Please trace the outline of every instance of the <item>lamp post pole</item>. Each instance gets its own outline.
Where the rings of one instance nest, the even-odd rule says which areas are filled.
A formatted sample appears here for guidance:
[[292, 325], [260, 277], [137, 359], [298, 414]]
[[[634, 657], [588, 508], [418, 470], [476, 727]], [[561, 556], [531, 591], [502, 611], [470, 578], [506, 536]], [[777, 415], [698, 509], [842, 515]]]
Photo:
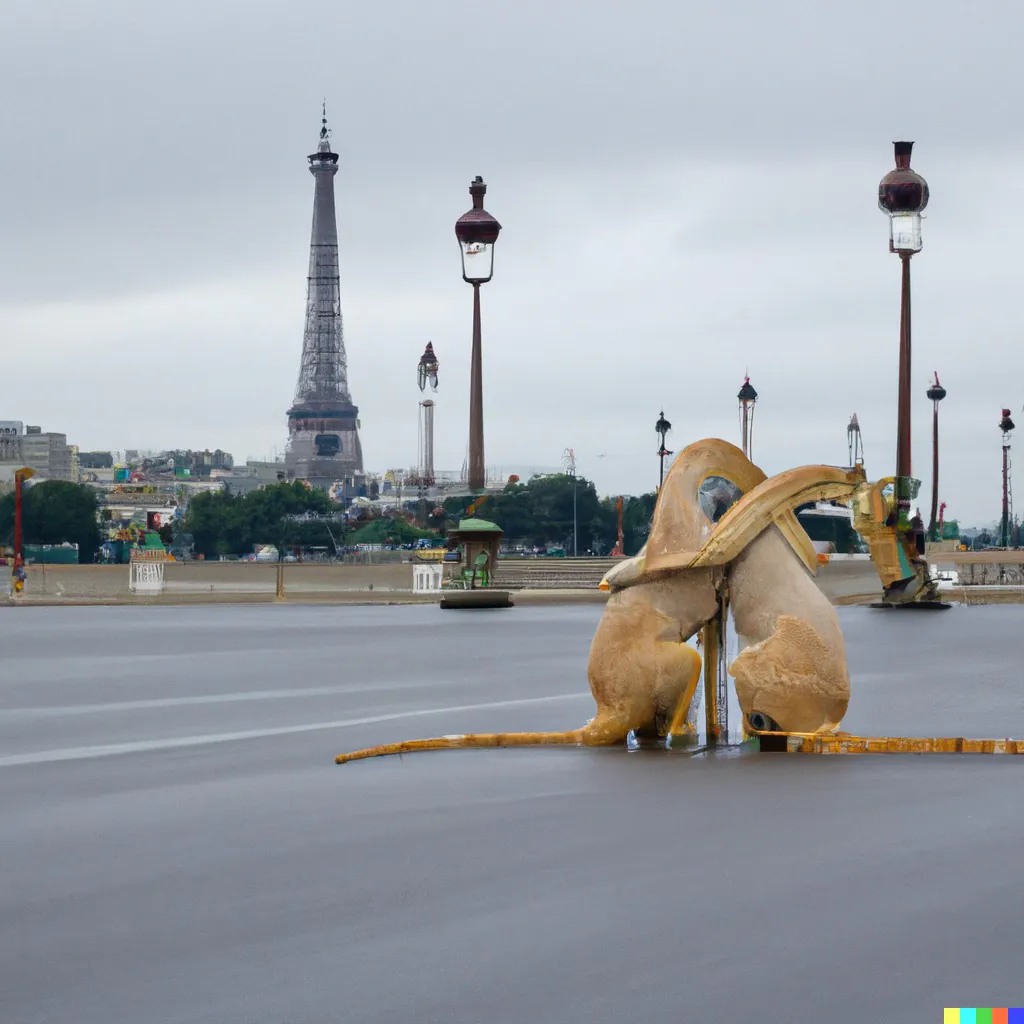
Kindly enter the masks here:
[[1010, 416], [1010, 410], [1004, 408], [999, 426], [1002, 433], [1002, 501], [1000, 537], [1000, 546], [1007, 549], [1010, 545], [1009, 518], [1009, 466], [1010, 434], [1014, 428], [1014, 423]]
[[925, 179], [909, 168], [913, 142], [894, 142], [895, 168], [883, 177], [878, 188], [878, 205], [890, 218], [890, 251], [899, 255], [901, 262], [901, 303], [899, 353], [896, 470], [895, 494], [899, 528], [909, 529], [909, 511], [914, 489], [911, 478], [911, 300], [910, 261], [912, 256], [922, 248], [921, 229], [921, 213], [929, 202], [929, 189]]
[[939, 540], [937, 523], [938, 509], [939, 451], [939, 402], [946, 397], [947, 392], [941, 385], [935, 371], [933, 382], [926, 393], [933, 404], [933, 452], [931, 509], [928, 530], [928, 538], [934, 542]]
[[577, 478], [576, 463], [574, 449], [570, 448], [565, 451], [563, 459], [566, 465], [568, 474], [571, 477], [573, 485], [573, 556], [578, 557], [577, 501]]
[[672, 429], [672, 425], [665, 417], [662, 410], [657, 421], [655, 429], [660, 439], [659, 449], [657, 453], [659, 457], [659, 492], [664, 479], [664, 462], [666, 456], [673, 454], [673, 452], [667, 449], [665, 443], [667, 433]]
[[469, 487], [474, 490], [482, 490], [485, 486], [486, 475], [485, 469], [482, 383], [482, 352], [480, 298], [480, 282], [473, 282], [473, 315], [470, 384], [469, 471]]
[[16, 470], [14, 475], [15, 493], [13, 552], [13, 565], [12, 569], [13, 593], [17, 596], [23, 592], [26, 575], [24, 567], [23, 542], [23, 494], [25, 482], [35, 475], [35, 470], [25, 467]]
[[473, 286], [473, 326], [470, 377], [470, 406], [468, 482], [471, 491], [483, 491], [486, 485], [483, 420], [480, 285], [490, 280], [493, 273], [494, 246], [501, 228], [501, 224], [483, 208], [483, 199], [488, 188], [479, 174], [471, 184], [469, 189], [473, 204], [472, 209], [457, 220], [455, 228], [462, 255], [463, 279]]

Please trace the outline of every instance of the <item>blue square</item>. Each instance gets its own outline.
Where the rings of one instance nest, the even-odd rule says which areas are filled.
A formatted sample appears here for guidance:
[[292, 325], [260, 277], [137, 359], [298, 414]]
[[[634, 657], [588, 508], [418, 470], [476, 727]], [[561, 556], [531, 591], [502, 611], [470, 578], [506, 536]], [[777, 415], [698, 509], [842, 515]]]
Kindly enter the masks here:
[[1007, 1020], [1009, 1024], [1024, 1024], [1024, 1008], [1011, 1008], [1008, 1008]]

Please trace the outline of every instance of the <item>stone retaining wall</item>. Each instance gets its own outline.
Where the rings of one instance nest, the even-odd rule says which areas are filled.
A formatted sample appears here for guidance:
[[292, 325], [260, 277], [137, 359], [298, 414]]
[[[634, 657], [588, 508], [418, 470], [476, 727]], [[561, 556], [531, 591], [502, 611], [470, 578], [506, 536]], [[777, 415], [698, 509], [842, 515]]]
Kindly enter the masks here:
[[[351, 565], [314, 563], [283, 563], [285, 596], [296, 599], [367, 593], [404, 595], [413, 592], [412, 564]], [[165, 567], [165, 596], [193, 599], [271, 599], [276, 591], [278, 564], [270, 563], [206, 562], [169, 563]], [[50, 566], [28, 565], [25, 597], [73, 600], [147, 600], [144, 596], [134, 597], [129, 590], [129, 566]], [[552, 559], [527, 561], [501, 561], [495, 583], [501, 587], [518, 591], [595, 590], [605, 572], [616, 562], [610, 559]], [[871, 562], [837, 562], [821, 567], [818, 582], [831, 599], [878, 592], [879, 585]]]

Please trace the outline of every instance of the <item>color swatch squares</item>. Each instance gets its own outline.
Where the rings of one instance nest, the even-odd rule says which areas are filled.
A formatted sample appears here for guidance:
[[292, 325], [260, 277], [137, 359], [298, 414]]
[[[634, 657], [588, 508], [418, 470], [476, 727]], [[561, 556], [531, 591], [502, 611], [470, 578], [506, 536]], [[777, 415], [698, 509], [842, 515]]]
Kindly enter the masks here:
[[944, 1008], [943, 1024], [1024, 1024], [1024, 1008]]

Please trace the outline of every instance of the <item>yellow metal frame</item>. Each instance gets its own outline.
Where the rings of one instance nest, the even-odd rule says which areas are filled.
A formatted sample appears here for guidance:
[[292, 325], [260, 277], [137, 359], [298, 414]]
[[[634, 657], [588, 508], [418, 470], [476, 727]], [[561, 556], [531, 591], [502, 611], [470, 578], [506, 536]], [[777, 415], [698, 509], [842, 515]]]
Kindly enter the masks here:
[[963, 737], [864, 737], [841, 732], [820, 734], [775, 732], [750, 730], [750, 735], [759, 739], [762, 752], [770, 752], [826, 755], [839, 754], [1024, 754], [1024, 741], [1008, 739], [971, 739]]

